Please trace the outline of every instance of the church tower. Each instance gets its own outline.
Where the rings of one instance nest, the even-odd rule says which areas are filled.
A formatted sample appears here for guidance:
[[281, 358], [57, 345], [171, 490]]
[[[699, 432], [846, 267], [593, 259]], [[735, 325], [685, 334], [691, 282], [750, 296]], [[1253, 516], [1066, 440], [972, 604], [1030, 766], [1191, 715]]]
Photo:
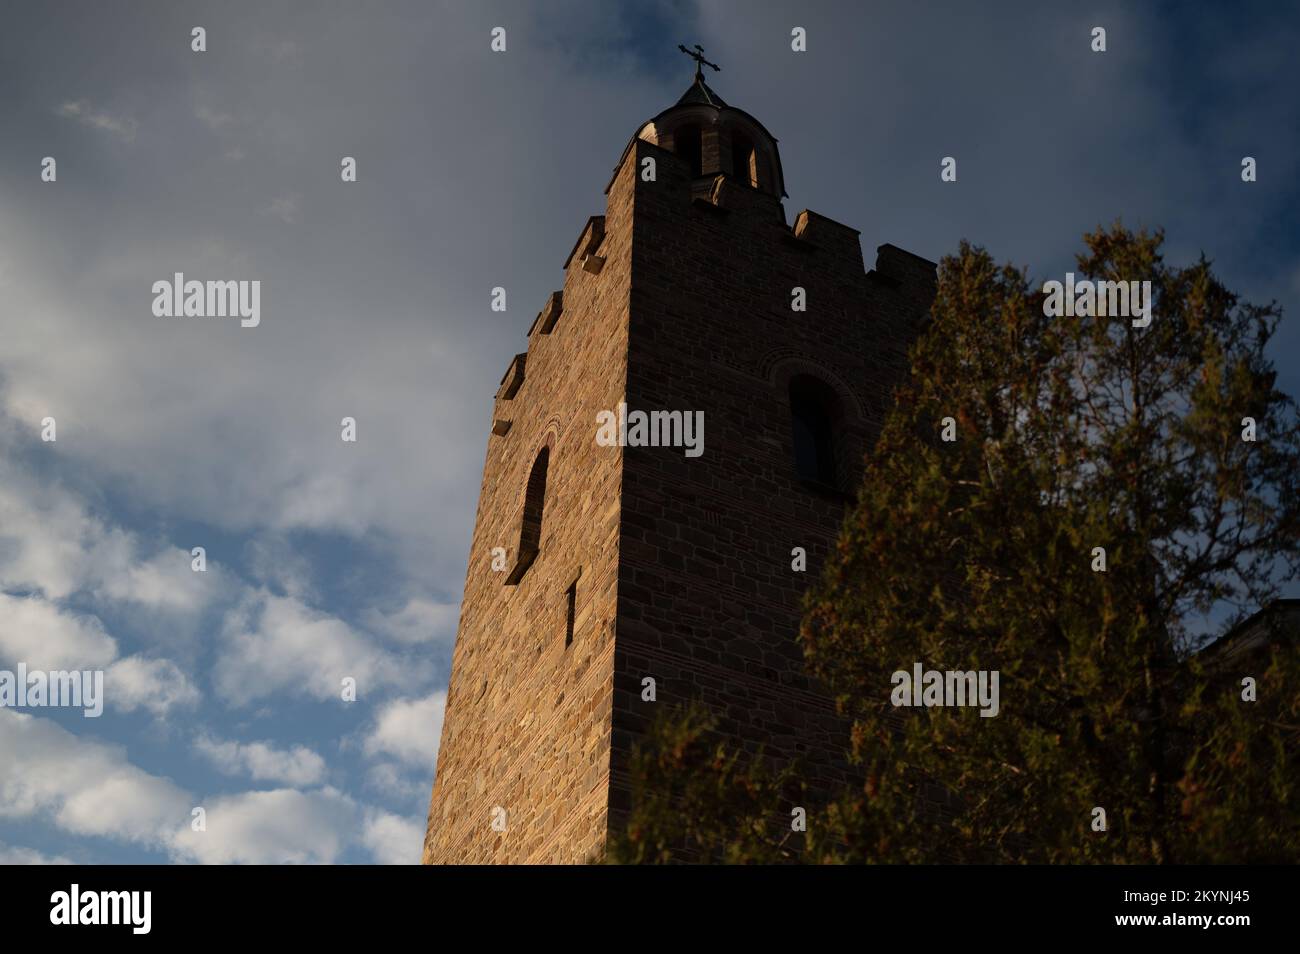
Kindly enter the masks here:
[[[888, 244], [878, 247], [873, 270], [866, 271], [857, 230], [807, 210], [786, 222], [784, 178], [776, 139], [750, 114], [725, 102], [709, 87], [697, 61], [695, 80], [677, 103], [642, 125], [628, 143], [606, 189], [607, 210], [589, 219], [564, 263], [564, 287], [550, 295], [528, 332], [527, 349], [512, 358], [496, 394], [423, 854], [425, 863], [570, 863], [596, 859], [628, 808], [630, 755], [658, 708], [700, 699], [744, 749], [803, 758], [812, 787], [846, 779], [846, 735], [829, 699], [805, 676], [797, 638], [802, 593], [832, 546], [911, 343], [934, 297], [935, 264]], [[680, 412], [653, 417], [656, 436], [704, 439], [698, 447], [636, 445], [636, 411]], [[597, 440], [602, 421], [623, 405], [629, 446]], [[678, 427], [703, 413], [702, 436]], [[807, 571], [797, 571], [796, 547], [807, 553]], [[655, 702], [642, 698], [646, 678], [653, 679]]]

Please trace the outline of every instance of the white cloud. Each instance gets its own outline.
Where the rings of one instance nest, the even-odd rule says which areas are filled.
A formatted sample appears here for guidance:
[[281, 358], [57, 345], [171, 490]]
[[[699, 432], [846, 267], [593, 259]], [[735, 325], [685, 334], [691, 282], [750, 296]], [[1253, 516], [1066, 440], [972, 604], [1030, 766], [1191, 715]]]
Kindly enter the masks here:
[[104, 706], [119, 711], [132, 711], [143, 708], [158, 716], [165, 715], [175, 707], [192, 707], [199, 701], [200, 692], [172, 661], [135, 655], [117, 659], [118, 643], [105, 631], [98, 617], [66, 611], [39, 597], [15, 597], [0, 592], [0, 661], [11, 667], [24, 662], [29, 670], [104, 670]]
[[403, 659], [374, 645], [343, 621], [314, 610], [293, 597], [278, 597], [263, 592], [247, 599], [226, 620], [222, 649], [212, 674], [216, 687], [231, 704], [240, 705], [278, 693], [304, 695], [323, 701], [341, 699], [343, 678], [355, 678], [359, 700], [380, 689], [409, 687], [429, 677], [430, 665]]
[[122, 561], [105, 568], [96, 590], [98, 594], [117, 601], [137, 603], [155, 610], [186, 612], [195, 612], [202, 608], [222, 586], [221, 571], [211, 564], [202, 574], [193, 570], [191, 552], [174, 547], [164, 547], [143, 561], [136, 560], [134, 553], [128, 553]]
[[21, 766], [21, 770], [0, 772], [0, 818], [46, 817], [65, 832], [101, 836], [153, 847], [164, 847], [174, 833], [188, 825], [191, 797], [169, 780], [152, 775], [128, 763], [121, 747], [79, 738], [50, 720], [7, 709], [0, 709], [0, 766]]
[[142, 708], [157, 716], [164, 716], [174, 709], [193, 708], [200, 701], [201, 693], [185, 674], [170, 660], [146, 658], [138, 655], [124, 658], [112, 664], [105, 673], [105, 702], [108, 707], [130, 712]]
[[386, 613], [372, 608], [363, 615], [362, 621], [371, 630], [402, 643], [450, 642], [454, 640], [459, 616], [460, 603], [441, 603], [422, 598], [410, 598], [401, 609], [391, 613]]
[[427, 769], [432, 776], [439, 746], [446, 700], [446, 691], [438, 691], [426, 697], [417, 699], [398, 699], [386, 705], [380, 710], [373, 728], [364, 741], [363, 748], [367, 755], [391, 755], [413, 767]]
[[[92, 835], [162, 851], [177, 860], [205, 863], [334, 863], [346, 847], [361, 840], [362, 811], [348, 795], [329, 787], [304, 792], [293, 789], [245, 792], [200, 799], [171, 782], [130, 764], [123, 748], [77, 737], [50, 720], [0, 708], [0, 765], [21, 765], [23, 770], [0, 773], [0, 819], [47, 820], [60, 830], [78, 835]], [[392, 823], [377, 821], [363, 841], [372, 850], [382, 839], [386, 851], [396, 853], [397, 829]], [[206, 831], [193, 831], [191, 809], [204, 807]]]
[[10, 845], [0, 842], [0, 866], [37, 865], [68, 865], [75, 864], [69, 859], [62, 856], [50, 856], [35, 850], [23, 847]]
[[7, 460], [11, 442], [6, 440], [0, 448], [0, 553], [0, 585], [9, 588], [33, 588], [56, 600], [88, 585], [96, 552], [117, 549], [111, 533], [102, 524], [91, 517], [72, 495], [57, 487], [38, 487], [33, 479]]
[[56, 110], [57, 115], [77, 120], [83, 124], [95, 129], [108, 132], [126, 141], [131, 141], [135, 138], [137, 123], [133, 118], [115, 116], [102, 109], [96, 109], [87, 99], [71, 101], [65, 101]]
[[93, 513], [74, 492], [58, 484], [42, 483], [5, 458], [13, 451], [13, 435], [0, 433], [0, 588], [37, 590], [55, 601], [79, 592], [95, 598], [133, 604], [155, 612], [193, 613], [230, 591], [232, 581], [224, 571], [210, 563], [205, 574], [192, 571], [190, 552], [165, 544], [150, 549], [136, 534], [113, 525]]
[[421, 858], [425, 827], [423, 819], [416, 817], [403, 817], [383, 811], [369, 811], [366, 816], [363, 828], [362, 839], [377, 864], [389, 865], [418, 864]]
[[426, 774], [416, 779], [410, 769], [391, 761], [378, 761], [366, 771], [364, 782], [367, 789], [381, 794], [385, 800], [410, 801], [428, 800], [432, 778]]
[[287, 534], [271, 531], [263, 531], [253, 536], [245, 546], [242, 561], [247, 573], [268, 588], [281, 590], [290, 596], [307, 603], [318, 601], [318, 594], [313, 582], [313, 569], [311, 561], [305, 553], [294, 547]]
[[293, 789], [252, 792], [214, 798], [204, 803], [206, 814], [206, 831], [183, 830], [174, 840], [175, 849], [183, 858], [205, 864], [282, 864], [286, 863], [329, 864], [335, 862], [358, 823], [358, 809], [352, 799], [331, 787], [304, 793]]
[[105, 630], [97, 617], [66, 612], [40, 597], [15, 597], [0, 593], [0, 658], [11, 666], [23, 661], [30, 669], [51, 670], [72, 670], [103, 669], [117, 657], [117, 643]]
[[231, 775], [246, 773], [254, 780], [274, 782], [297, 787], [317, 784], [323, 779], [326, 767], [324, 759], [309, 748], [299, 745], [287, 750], [275, 747], [273, 743], [261, 741], [248, 743], [220, 740], [204, 735], [195, 741], [195, 749], [207, 758], [220, 770]]
[[[471, 230], [446, 249], [436, 230], [446, 182], [499, 180], [472, 136], [444, 144], [391, 116], [446, 115], [451, 127], [471, 123], [484, 107], [468, 103], [452, 81], [484, 67], [468, 48], [414, 61], [432, 74], [420, 83], [380, 80], [406, 54], [382, 55], [379, 72], [364, 71], [390, 94], [378, 110], [366, 83], [321, 100], [322, 64], [369, 50], [394, 52], [428, 28], [468, 29], [472, 14], [413, 13], [408, 24], [349, 12], [336, 26], [306, 26], [281, 12], [246, 25], [263, 38], [260, 57], [223, 59], [224, 70], [144, 97], [141, 131], [180, 148], [146, 151], [87, 186], [75, 205], [16, 203], [4, 210], [12, 241], [0, 240], [6, 275], [5, 315], [40, 317], [8, 327], [0, 367], [4, 402], [29, 424], [52, 412], [59, 418], [59, 446], [41, 449], [151, 513], [240, 533], [265, 527], [383, 534], [375, 543], [401, 567], [449, 592], [460, 587], [486, 431], [473, 396], [484, 380], [496, 380], [527, 326], [523, 317], [487, 326], [461, 321], [490, 267], [475, 249], [499, 236], [522, 249], [542, 238], [500, 232], [463, 192]], [[263, 324], [248, 331], [227, 323], [155, 319], [149, 312], [150, 285], [179, 269], [196, 277], [263, 279]], [[580, 157], [594, 175], [575, 174], [524, 220], [538, 223], [598, 210], [599, 187], [627, 137], [628, 117], [611, 108], [603, 121], [615, 131], [602, 155]], [[545, 56], [532, 65], [547, 74], [531, 95], [548, 103], [556, 86], [616, 104], [628, 90], [594, 90], [564, 62]], [[537, 307], [559, 276], [558, 262], [540, 255], [515, 287]], [[367, 229], [368, 241], [357, 245], [335, 228], [314, 231], [310, 255], [293, 227], [319, 215]], [[364, 453], [347, 453], [336, 428], [344, 413], [359, 419]], [[353, 153], [363, 162], [359, 191], [339, 187], [337, 161]], [[557, 121], [530, 108], [517, 134], [522, 142]], [[495, 192], [505, 210], [537, 191], [509, 180]], [[87, 78], [103, 74], [102, 52], [91, 45], [81, 64]], [[313, 156], [334, 156], [322, 176], [301, 176]], [[115, 107], [138, 90], [108, 90], [96, 95]], [[370, 174], [407, 187], [369, 193]], [[589, 117], [564, 118], [566, 136], [584, 131]], [[311, 80], [276, 65], [302, 57]], [[125, 202], [149, 213], [129, 222], [116, 213]], [[69, 120], [97, 111], [72, 96]], [[496, 88], [489, 109], [508, 102]], [[106, 30], [129, 29], [120, 16]], [[411, 439], [433, 423], [428, 439]]]

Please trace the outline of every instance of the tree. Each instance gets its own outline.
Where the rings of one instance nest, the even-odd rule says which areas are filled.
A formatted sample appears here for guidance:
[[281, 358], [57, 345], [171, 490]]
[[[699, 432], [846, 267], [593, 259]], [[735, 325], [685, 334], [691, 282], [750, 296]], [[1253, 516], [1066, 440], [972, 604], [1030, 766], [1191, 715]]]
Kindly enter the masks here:
[[[1278, 390], [1266, 349], [1281, 312], [1243, 302], [1219, 283], [1205, 258], [1181, 269], [1163, 263], [1162, 236], [1115, 227], [1088, 235], [1075, 272], [1078, 280], [1150, 282], [1151, 322], [1140, 328], [1130, 317], [1045, 314], [1045, 296], [1025, 275], [967, 244], [941, 263], [931, 321], [911, 353], [912, 367], [866, 466], [860, 494], [819, 581], [809, 593], [801, 635], [807, 666], [830, 690], [853, 725], [850, 754], [865, 780], [861, 790], [840, 793], [811, 824], [803, 859], [823, 861], [1023, 861], [1135, 863], [1296, 860], [1300, 854], [1300, 640], [1284, 633], [1265, 651], [1212, 668], [1193, 652], [1209, 638], [1272, 600], [1300, 568], [1300, 431], [1294, 402]], [[968, 707], [898, 708], [891, 700], [895, 672], [911, 672], [917, 662], [927, 670], [998, 672], [1000, 704], [996, 718]], [[733, 825], [762, 825], [762, 813], [719, 797], [711, 809]], [[731, 829], [718, 823], [695, 847], [716, 853]], [[1257, 680], [1256, 702], [1242, 699], [1245, 675]], [[709, 763], [676, 766], [708, 777]]]
[[794, 765], [775, 770], [761, 757], [744, 759], [717, 733], [717, 719], [698, 703], [658, 716], [631, 758], [632, 807], [625, 827], [612, 831], [605, 858], [611, 863], [652, 864], [684, 859], [730, 863], [777, 863], [795, 860], [801, 847], [787, 816], [784, 825], [773, 816], [777, 806], [791, 802], [781, 794], [797, 788]]

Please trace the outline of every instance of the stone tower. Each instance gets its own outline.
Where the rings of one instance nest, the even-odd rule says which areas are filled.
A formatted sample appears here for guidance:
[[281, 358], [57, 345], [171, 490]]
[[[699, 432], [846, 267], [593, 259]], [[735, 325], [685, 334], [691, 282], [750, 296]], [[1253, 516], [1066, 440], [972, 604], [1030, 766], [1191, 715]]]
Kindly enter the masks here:
[[[564, 264], [564, 288], [549, 296], [496, 394], [423, 854], [425, 863], [580, 862], [600, 855], [608, 831], [627, 811], [629, 755], [658, 707], [702, 699], [744, 748], [803, 757], [814, 785], [843, 779], [846, 737], [830, 703], [804, 675], [797, 639], [800, 597], [833, 541], [909, 346], [934, 296], [935, 264], [890, 245], [879, 246], [873, 271], [865, 270], [858, 231], [808, 210], [786, 223], [782, 167], [776, 141], [755, 118], [719, 99], [697, 70], [695, 81], [677, 103], [642, 125], [628, 143], [606, 189], [607, 211], [588, 220]], [[703, 454], [669, 446], [601, 446], [597, 415], [620, 407], [703, 414]], [[792, 570], [796, 546], [807, 551], [807, 572]], [[644, 678], [654, 678], [657, 702], [641, 698]]]

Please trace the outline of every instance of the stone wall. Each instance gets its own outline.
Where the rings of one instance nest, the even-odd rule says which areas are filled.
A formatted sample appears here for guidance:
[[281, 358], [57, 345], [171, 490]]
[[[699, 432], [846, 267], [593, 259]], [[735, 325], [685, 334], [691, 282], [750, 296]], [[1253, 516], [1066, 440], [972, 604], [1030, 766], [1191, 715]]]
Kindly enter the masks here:
[[[933, 296], [934, 265], [891, 246], [881, 247], [875, 272], [865, 272], [857, 231], [806, 211], [788, 228], [778, 199], [723, 178], [690, 181], [684, 164], [653, 144], [637, 143], [637, 153], [657, 158], [658, 182], [637, 182], [633, 244], [627, 399], [629, 408], [704, 411], [705, 453], [696, 459], [670, 448], [625, 449], [619, 571], [611, 795], [615, 825], [628, 805], [628, 757], [659, 707], [700, 699], [720, 717], [720, 730], [752, 753], [760, 748], [779, 761], [799, 756], [814, 790], [848, 780], [847, 731], [828, 698], [804, 675], [798, 632], [802, 592], [817, 573], [840, 527], [850, 494], [859, 483], [861, 458], [873, 443], [911, 342]], [[840, 400], [838, 490], [807, 485], [796, 474], [788, 386], [795, 374], [811, 374], [833, 388]], [[657, 680], [657, 702], [642, 701], [643, 677]], [[807, 572], [792, 570], [793, 548], [807, 550]], [[792, 288], [806, 290], [807, 311], [792, 311]]]
[[[495, 403], [466, 581], [424, 853], [425, 863], [578, 862], [600, 852], [606, 830], [617, 553], [620, 513], [621, 452], [594, 444], [596, 411], [616, 406], [623, 396], [631, 257], [632, 171], [628, 165], [610, 186], [604, 234], [595, 251], [606, 261], [597, 273], [583, 268], [582, 255], [594, 224], [589, 222], [566, 268], [561, 313], [541, 315], [530, 333], [523, 382], [509, 399], [506, 379]], [[540, 550], [515, 586], [505, 584], [516, 564], [525, 490], [534, 460], [543, 446], [550, 447]], [[576, 580], [574, 639], [566, 648], [567, 589]], [[493, 547], [508, 550], [505, 570], [491, 569]], [[505, 809], [505, 832], [492, 829], [492, 811]]]
[[[797, 637], [801, 595], [831, 546], [911, 341], [933, 295], [934, 265], [891, 246], [879, 248], [874, 272], [865, 272], [857, 231], [807, 211], [788, 227], [779, 199], [718, 175], [691, 179], [686, 165], [662, 147], [637, 139], [624, 154], [608, 192], [607, 215], [590, 220], [569, 257], [562, 296], [552, 296], [530, 332], [528, 351], [510, 365], [495, 403], [424, 850], [424, 862], [577, 862], [600, 856], [608, 826], [619, 824], [628, 805], [628, 756], [658, 707], [699, 699], [720, 715], [722, 729], [748, 750], [804, 759], [809, 783], [821, 787], [847, 778], [845, 727], [824, 695], [804, 675]], [[795, 473], [788, 385], [796, 374], [812, 374], [834, 389], [839, 401], [838, 489], [805, 485]], [[680, 448], [602, 447], [595, 443], [596, 415], [625, 401], [630, 409], [704, 411], [705, 454], [689, 459]], [[528, 476], [542, 446], [550, 452], [540, 547], [535, 558], [518, 550]], [[565, 646], [567, 591], [577, 579], [573, 645]], [[657, 703], [641, 701], [643, 677], [657, 679]], [[792, 548], [807, 549], [807, 572], [792, 571]], [[791, 311], [793, 287], [806, 289], [807, 312]], [[493, 572], [490, 551], [499, 546], [509, 551], [504, 569]], [[646, 157], [656, 160], [655, 182], [638, 176]], [[491, 827], [496, 807], [506, 810], [505, 831]]]

